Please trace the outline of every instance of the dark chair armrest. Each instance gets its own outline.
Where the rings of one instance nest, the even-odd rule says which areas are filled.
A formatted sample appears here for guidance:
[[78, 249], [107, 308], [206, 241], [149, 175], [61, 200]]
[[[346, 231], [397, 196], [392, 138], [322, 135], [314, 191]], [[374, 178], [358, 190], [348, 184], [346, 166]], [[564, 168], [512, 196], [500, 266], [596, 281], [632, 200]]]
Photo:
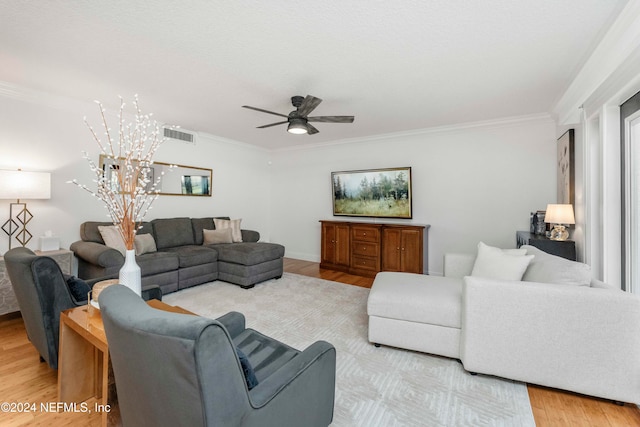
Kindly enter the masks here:
[[245, 322], [245, 316], [238, 312], [230, 312], [216, 319], [219, 322], [223, 325], [231, 337], [232, 338], [236, 336], [240, 333], [246, 329]]
[[145, 289], [142, 290], [142, 299], [146, 301], [153, 300], [151, 299], [156, 299], [160, 301], [162, 301], [162, 295], [163, 297], [162, 291], [160, 287], [156, 285], [145, 288]]
[[249, 230], [241, 229], [242, 239], [243, 242], [258, 242], [260, 238], [260, 233], [256, 231], [252, 230]]
[[91, 264], [103, 267], [121, 266], [124, 262], [124, 256], [117, 250], [95, 242], [77, 241], [71, 244], [70, 249], [74, 252], [75, 256]]
[[[254, 408], [258, 408], [264, 406], [277, 396], [280, 391], [288, 387], [292, 387], [296, 380], [305, 376], [305, 373], [311, 375], [320, 375], [326, 379], [330, 375], [335, 375], [336, 355], [335, 347], [329, 343], [324, 341], [317, 341], [309, 346], [302, 352], [292, 359], [271, 375], [262, 381], [250, 391], [250, 400]], [[307, 387], [311, 380], [307, 378], [301, 381], [301, 387]], [[315, 368], [320, 369], [321, 372], [311, 372]], [[335, 376], [333, 380], [335, 387]]]

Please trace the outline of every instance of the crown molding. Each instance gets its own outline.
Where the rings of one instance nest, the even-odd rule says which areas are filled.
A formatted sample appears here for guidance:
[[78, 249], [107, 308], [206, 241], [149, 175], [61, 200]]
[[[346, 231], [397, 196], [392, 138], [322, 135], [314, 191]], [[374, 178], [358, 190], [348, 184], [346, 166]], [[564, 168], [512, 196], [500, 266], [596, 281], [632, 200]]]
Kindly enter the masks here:
[[519, 126], [523, 124], [535, 122], [546, 123], [556, 123], [551, 114], [547, 113], [541, 113], [528, 115], [507, 117], [503, 118], [483, 121], [468, 122], [442, 126], [381, 134], [363, 137], [344, 139], [302, 146], [278, 148], [270, 151], [274, 152], [301, 151], [339, 145], [365, 143], [387, 139], [396, 139], [417, 136], [440, 134], [462, 132], [471, 129], [487, 129]]

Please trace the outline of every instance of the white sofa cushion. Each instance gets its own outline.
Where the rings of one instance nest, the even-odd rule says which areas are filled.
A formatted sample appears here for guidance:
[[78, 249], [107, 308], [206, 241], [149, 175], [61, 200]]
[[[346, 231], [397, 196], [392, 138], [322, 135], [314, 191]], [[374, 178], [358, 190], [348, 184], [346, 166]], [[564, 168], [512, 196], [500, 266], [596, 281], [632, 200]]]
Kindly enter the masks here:
[[534, 257], [531, 255], [526, 255], [526, 249], [509, 249], [505, 250], [487, 245], [482, 242], [478, 243], [478, 254], [475, 261], [471, 276], [503, 280], [521, 280], [530, 262]]
[[590, 286], [592, 275], [590, 266], [586, 264], [569, 260], [561, 257], [549, 254], [533, 246], [525, 245], [521, 247], [526, 249], [528, 255], [534, 255], [534, 259], [530, 263], [522, 278], [523, 281], [570, 285], [579, 286]]
[[462, 279], [397, 272], [380, 272], [376, 276], [369, 295], [367, 310], [368, 315], [443, 326], [456, 328], [460, 328]]

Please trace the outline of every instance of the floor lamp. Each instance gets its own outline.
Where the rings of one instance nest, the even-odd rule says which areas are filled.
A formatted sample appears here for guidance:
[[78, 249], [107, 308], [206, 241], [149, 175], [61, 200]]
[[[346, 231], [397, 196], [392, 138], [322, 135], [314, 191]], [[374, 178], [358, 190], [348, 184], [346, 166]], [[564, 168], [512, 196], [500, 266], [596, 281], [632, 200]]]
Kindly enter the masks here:
[[20, 199], [50, 199], [51, 187], [51, 174], [46, 172], [27, 172], [20, 170], [14, 171], [0, 170], [0, 199], [14, 199], [18, 201], [10, 204], [10, 212], [9, 219], [2, 225], [2, 229], [9, 237], [9, 250], [12, 246], [12, 240], [14, 239], [24, 247], [31, 240], [32, 235], [27, 229], [27, 225], [33, 217], [25, 202], [21, 202]]

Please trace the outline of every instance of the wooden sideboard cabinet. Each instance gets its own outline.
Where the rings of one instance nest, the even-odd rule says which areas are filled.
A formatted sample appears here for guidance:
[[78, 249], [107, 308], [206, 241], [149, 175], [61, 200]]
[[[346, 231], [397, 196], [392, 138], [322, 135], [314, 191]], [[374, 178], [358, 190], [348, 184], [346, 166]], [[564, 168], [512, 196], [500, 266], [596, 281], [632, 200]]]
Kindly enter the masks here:
[[335, 221], [322, 220], [321, 255], [320, 267], [366, 276], [372, 276], [381, 271], [394, 271], [426, 274], [428, 270], [428, 225], [377, 224], [357, 222]]

